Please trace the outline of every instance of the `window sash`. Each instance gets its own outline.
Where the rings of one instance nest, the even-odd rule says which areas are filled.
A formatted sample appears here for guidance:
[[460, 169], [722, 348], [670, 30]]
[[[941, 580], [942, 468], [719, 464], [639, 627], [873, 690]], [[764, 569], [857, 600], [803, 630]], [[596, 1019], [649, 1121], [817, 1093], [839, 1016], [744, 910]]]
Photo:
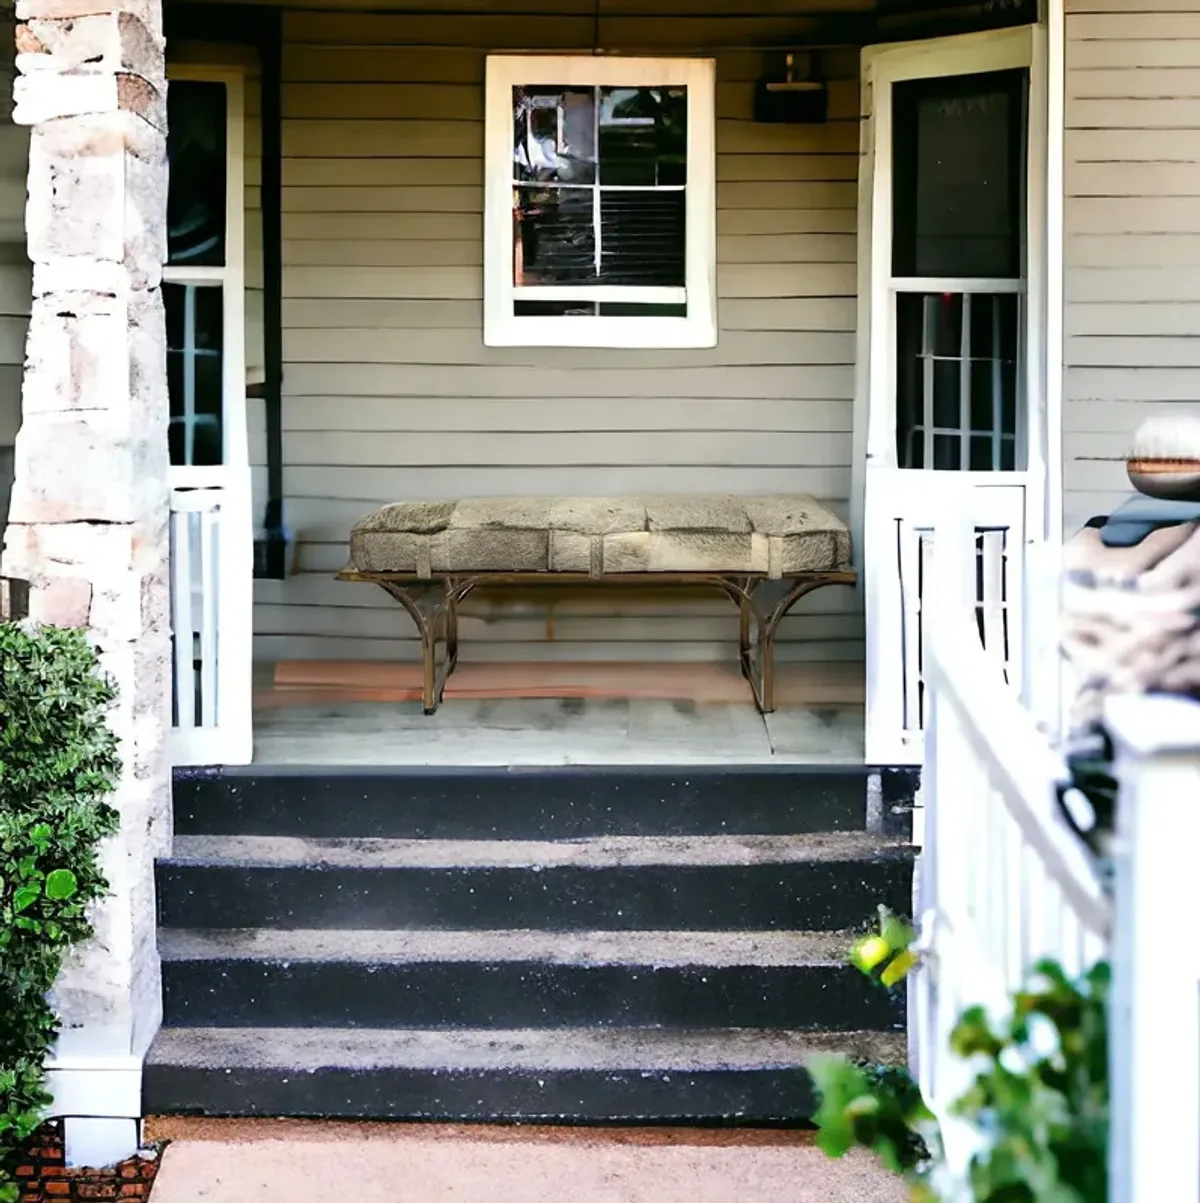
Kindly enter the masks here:
[[221, 265], [200, 266], [183, 264], [163, 266], [163, 283], [222, 288], [222, 461], [219, 469], [180, 464], [171, 466], [172, 476], [181, 482], [194, 476], [206, 478], [226, 467], [243, 467], [249, 464], [248, 432], [246, 414], [245, 320], [245, 222], [244, 165], [245, 143], [245, 80], [241, 68], [181, 64], [168, 66], [168, 79], [221, 83], [226, 89], [226, 179], [225, 262]]
[[[715, 73], [712, 59], [608, 59], [593, 57], [491, 56], [487, 62], [485, 245], [485, 344], [495, 346], [708, 347], [716, 344], [715, 236]], [[615, 285], [517, 285], [513, 279], [514, 235], [512, 217], [513, 190], [527, 183], [512, 179], [512, 87], [623, 87], [683, 86], [687, 91], [687, 165], [684, 185], [578, 185], [599, 194], [605, 191], [685, 192], [685, 268], [683, 289]], [[516, 315], [515, 302], [540, 300], [687, 305], [687, 317], [572, 316]], [[576, 186], [550, 183], [565, 190]]]

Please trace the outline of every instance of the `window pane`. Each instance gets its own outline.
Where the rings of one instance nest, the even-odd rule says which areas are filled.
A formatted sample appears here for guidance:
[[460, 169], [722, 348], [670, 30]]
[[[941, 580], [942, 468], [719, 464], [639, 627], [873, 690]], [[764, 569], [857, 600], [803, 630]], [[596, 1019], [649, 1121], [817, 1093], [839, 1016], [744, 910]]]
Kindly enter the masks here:
[[514, 130], [513, 152], [514, 180], [590, 184], [595, 181], [596, 105], [596, 89], [555, 86], [513, 88]]
[[223, 266], [225, 259], [226, 192], [226, 97], [224, 84], [179, 80], [170, 84], [168, 91], [168, 156], [170, 173], [168, 203], [168, 262], [173, 265]]
[[223, 376], [223, 296], [221, 288], [164, 283], [163, 288], [168, 337], [167, 358], [170, 411], [169, 440], [170, 460], [173, 465], [213, 466], [222, 463]]
[[668, 287], [684, 287], [686, 282], [686, 210], [685, 193], [681, 191], [608, 191], [601, 188], [601, 282], [605, 284]]
[[[1020, 299], [1014, 294], [902, 294], [897, 298], [896, 427], [897, 464], [905, 468], [1012, 470], [1015, 465], [1017, 401], [1017, 335]], [[933, 440], [933, 464], [926, 462], [925, 439], [927, 431]], [[962, 409], [964, 394], [968, 407], [965, 427]], [[961, 443], [964, 433], [969, 441], [965, 449]]]
[[516, 286], [588, 284], [597, 283], [593, 190], [523, 188], [516, 189], [513, 280]]
[[941, 276], [1015, 278], [1021, 275], [1027, 75], [1024, 71], [1001, 72], [894, 84], [894, 194], [893, 273], [899, 276]]
[[[513, 88], [513, 282], [516, 287], [686, 287], [687, 90], [683, 87], [575, 87], [540, 85]], [[603, 311], [584, 298], [553, 302], [524, 299], [521, 315], [599, 316]]]
[[521, 299], [514, 303], [515, 316], [548, 316], [557, 317], [580, 316], [631, 317], [664, 317], [687, 318], [687, 304], [638, 303], [573, 301], [533, 301]]
[[687, 112], [686, 88], [606, 88], [600, 90], [599, 137], [600, 143], [600, 183], [606, 185], [641, 186], [683, 186], [686, 182]]

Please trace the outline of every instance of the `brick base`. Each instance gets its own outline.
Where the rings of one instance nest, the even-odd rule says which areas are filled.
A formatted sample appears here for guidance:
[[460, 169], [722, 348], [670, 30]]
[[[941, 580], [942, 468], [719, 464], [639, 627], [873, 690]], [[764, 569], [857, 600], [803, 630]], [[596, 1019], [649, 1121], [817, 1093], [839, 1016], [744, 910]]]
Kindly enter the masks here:
[[159, 1149], [151, 1148], [113, 1168], [103, 1169], [66, 1169], [61, 1124], [51, 1120], [31, 1140], [24, 1158], [15, 1173], [21, 1188], [20, 1203], [81, 1203], [99, 1200], [120, 1200], [124, 1203], [146, 1203], [159, 1166]]

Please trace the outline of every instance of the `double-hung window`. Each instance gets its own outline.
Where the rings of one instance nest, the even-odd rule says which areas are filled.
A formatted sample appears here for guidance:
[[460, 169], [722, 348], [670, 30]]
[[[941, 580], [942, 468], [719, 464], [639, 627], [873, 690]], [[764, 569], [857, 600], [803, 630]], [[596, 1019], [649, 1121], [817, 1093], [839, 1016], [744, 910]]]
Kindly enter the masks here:
[[170, 181], [167, 208], [168, 259], [163, 274], [170, 412], [169, 439], [171, 463], [176, 468], [209, 468], [247, 464], [245, 405], [243, 129], [244, 117], [243, 80], [235, 69], [172, 68], [168, 94], [168, 150]]
[[493, 346], [706, 347], [716, 343], [715, 258], [714, 68], [711, 60], [501, 56], [488, 58], [486, 121], [485, 342]]

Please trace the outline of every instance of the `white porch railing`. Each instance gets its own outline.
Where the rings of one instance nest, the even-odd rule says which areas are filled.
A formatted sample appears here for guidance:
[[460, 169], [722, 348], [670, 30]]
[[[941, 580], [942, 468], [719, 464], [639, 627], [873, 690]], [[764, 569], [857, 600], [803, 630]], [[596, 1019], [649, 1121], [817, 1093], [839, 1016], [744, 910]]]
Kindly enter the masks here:
[[1200, 938], [1196, 930], [1194, 889], [1200, 845], [1200, 704], [1176, 698], [1126, 696], [1108, 701], [1105, 723], [1116, 745], [1120, 791], [1114, 861], [1113, 999], [1111, 1009], [1112, 1203], [1196, 1203], [1200, 1198]]
[[973, 1131], [950, 1115], [950, 1106], [971, 1085], [973, 1069], [950, 1054], [950, 1035], [963, 1009], [977, 1004], [1003, 1016], [1034, 962], [1051, 957], [1075, 975], [1106, 954], [1111, 911], [1093, 862], [1061, 815], [1056, 792], [1067, 771], [1006, 679], [1001, 659], [984, 649], [964, 581], [955, 581], [953, 571], [940, 575], [936, 620], [928, 626], [926, 673], [929, 701], [922, 793], [924, 807], [917, 905], [925, 954], [914, 984], [910, 1041], [916, 1073], [924, 1096], [941, 1123], [950, 1177], [960, 1181], [977, 1143]]
[[1003, 1016], [1034, 962], [1051, 957], [1075, 976], [1106, 956], [1113, 967], [1110, 1021], [1110, 1203], [1200, 1203], [1200, 938], [1196, 937], [1192, 891], [1200, 842], [1200, 704], [1178, 698], [1127, 696], [1108, 701], [1105, 723], [1117, 749], [1117, 832], [1112, 847], [1112, 896], [1105, 893], [1094, 859], [1063, 819], [1056, 792], [1067, 768], [1005, 680], [1002, 665], [982, 645], [963, 582], [950, 573], [940, 582], [937, 618], [930, 626], [926, 672], [930, 706], [926, 740], [917, 907], [925, 951], [911, 996], [910, 1047], [923, 1094], [941, 1123], [950, 1178], [961, 1183], [978, 1138], [948, 1110], [971, 1083], [972, 1069], [949, 1053], [949, 1036], [962, 1010], [976, 1004]]
[[250, 588], [252, 547], [247, 518], [248, 498], [238, 486], [174, 487], [170, 498], [171, 616], [173, 638], [172, 757], [174, 764], [233, 764], [249, 762], [252, 736], [249, 693], [251, 603]]

